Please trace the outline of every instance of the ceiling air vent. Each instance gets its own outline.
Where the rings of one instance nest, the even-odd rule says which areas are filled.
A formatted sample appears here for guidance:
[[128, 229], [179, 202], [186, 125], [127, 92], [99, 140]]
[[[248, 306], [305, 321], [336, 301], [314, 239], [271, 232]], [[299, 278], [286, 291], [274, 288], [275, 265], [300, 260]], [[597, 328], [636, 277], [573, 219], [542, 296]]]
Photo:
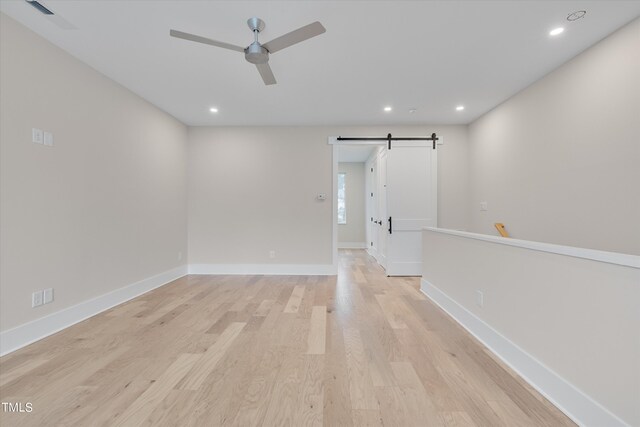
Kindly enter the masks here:
[[28, 4], [32, 6], [44, 15], [44, 18], [48, 20], [55, 25], [62, 29], [67, 30], [76, 30], [77, 28], [72, 24], [58, 14], [56, 14], [51, 10], [36, 0], [25, 0]]
[[567, 16], [567, 20], [570, 21], [574, 21], [578, 20], [582, 18], [587, 14], [586, 10], [581, 10], [572, 13]]
[[54, 15], [54, 13], [46, 7], [37, 1], [35, 0], [26, 0], [26, 2], [42, 13], [46, 15]]

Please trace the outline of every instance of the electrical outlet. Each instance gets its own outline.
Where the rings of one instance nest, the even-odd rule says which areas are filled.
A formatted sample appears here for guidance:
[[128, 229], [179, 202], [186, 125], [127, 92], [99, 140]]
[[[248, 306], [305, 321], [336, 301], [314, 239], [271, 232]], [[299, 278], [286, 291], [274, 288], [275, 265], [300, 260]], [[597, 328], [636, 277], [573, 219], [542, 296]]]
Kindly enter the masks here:
[[488, 203], [485, 201], [481, 202], [480, 203], [480, 211], [487, 211], [488, 209]]
[[43, 304], [47, 304], [52, 302], [54, 297], [53, 290], [53, 288], [48, 288], [43, 291]]
[[269, 253], [269, 257], [272, 259], [274, 259], [276, 256], [275, 250], [270, 250]]
[[177, 255], [178, 262], [179, 261], [183, 260], [182, 259], [182, 251], [179, 251]]
[[484, 303], [484, 299], [483, 292], [479, 290], [476, 290], [476, 302], [477, 306], [482, 308]]
[[43, 305], [43, 292], [44, 291], [40, 290], [32, 293], [32, 308]]

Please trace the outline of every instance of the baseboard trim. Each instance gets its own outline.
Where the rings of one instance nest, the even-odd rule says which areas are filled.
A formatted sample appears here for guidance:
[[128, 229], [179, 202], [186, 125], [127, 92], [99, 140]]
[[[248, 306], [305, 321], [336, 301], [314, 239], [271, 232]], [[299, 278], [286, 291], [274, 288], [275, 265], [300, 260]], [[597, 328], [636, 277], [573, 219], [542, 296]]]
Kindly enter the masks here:
[[338, 242], [338, 248], [341, 249], [365, 249], [368, 247], [367, 246], [366, 242]]
[[53, 313], [0, 333], [0, 356], [3, 356], [60, 331], [109, 309], [186, 275], [188, 271], [187, 266], [185, 265], [164, 272], [91, 299]]
[[337, 275], [337, 267], [332, 264], [313, 264], [309, 265], [303, 264], [189, 264], [189, 274], [229, 275]]
[[496, 331], [489, 325], [479, 318], [432, 284], [423, 278], [421, 282], [421, 291], [437, 305], [441, 308], [535, 389], [559, 409], [580, 426], [629, 426], [626, 423], [583, 392], [505, 337]]

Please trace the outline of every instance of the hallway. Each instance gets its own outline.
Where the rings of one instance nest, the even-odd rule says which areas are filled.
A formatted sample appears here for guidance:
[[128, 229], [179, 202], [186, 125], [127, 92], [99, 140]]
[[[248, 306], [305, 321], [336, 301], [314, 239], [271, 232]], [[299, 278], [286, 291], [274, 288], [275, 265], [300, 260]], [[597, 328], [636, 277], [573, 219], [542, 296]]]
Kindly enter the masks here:
[[573, 425], [570, 420], [506, 368], [420, 292], [418, 278], [389, 278], [364, 250], [340, 250], [339, 276], [187, 276], [2, 358], [0, 381], [2, 401], [32, 402], [32, 413], [0, 413], [0, 424], [13, 426], [72, 425], [177, 425], [184, 426], [225, 425], [300, 426], [304, 425], [469, 426], [548, 426]]

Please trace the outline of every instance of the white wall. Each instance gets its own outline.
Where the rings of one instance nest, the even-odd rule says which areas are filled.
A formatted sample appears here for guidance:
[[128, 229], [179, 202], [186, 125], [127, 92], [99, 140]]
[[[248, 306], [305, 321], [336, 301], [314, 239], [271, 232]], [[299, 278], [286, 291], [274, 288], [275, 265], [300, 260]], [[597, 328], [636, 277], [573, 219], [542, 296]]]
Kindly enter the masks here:
[[[332, 265], [332, 206], [330, 198], [323, 202], [315, 200], [318, 193], [332, 194], [332, 147], [327, 143], [330, 136], [364, 136], [393, 134], [399, 136], [430, 135], [433, 131], [445, 137], [445, 146], [439, 146], [439, 218], [441, 227], [466, 228], [468, 224], [468, 183], [464, 167], [467, 161], [466, 126], [436, 126], [386, 127], [195, 127], [189, 129], [189, 264], [287, 264]], [[277, 253], [273, 260], [268, 255], [272, 249]]]
[[[640, 166], [640, 78], [640, 18], [629, 24], [477, 120], [469, 126], [471, 202], [471, 230], [481, 233], [497, 235], [492, 223], [503, 222], [512, 236], [517, 238], [640, 255]], [[488, 211], [480, 212], [480, 201], [488, 201]], [[562, 39], [549, 42], [561, 43]]]
[[[324, 184], [331, 181], [330, 149], [322, 138], [308, 132], [303, 128], [220, 128], [197, 127], [189, 129], [189, 243], [191, 264], [256, 264], [271, 263], [302, 264], [332, 264], [329, 248], [331, 233], [331, 200], [320, 201], [316, 199], [318, 193], [330, 194], [330, 187]], [[268, 258], [271, 250], [275, 251], [275, 259]]]
[[[5, 15], [0, 13], [0, 64], [1, 216], [0, 225], [1, 243], [0, 330], [6, 330], [171, 269], [186, 262], [186, 128], [176, 120], [74, 58]], [[49, 287], [55, 288], [55, 302], [31, 309], [31, 292]], [[47, 147], [30, 142], [32, 127], [54, 132], [55, 147]], [[184, 257], [178, 261], [178, 252]]]
[[347, 224], [338, 224], [338, 246], [347, 247], [346, 243], [355, 244], [366, 247], [365, 222], [365, 166], [364, 162], [340, 162], [338, 165], [338, 173], [346, 173], [345, 177], [346, 193], [345, 197], [347, 217]]
[[[630, 425], [640, 425], [640, 407], [637, 402], [640, 395], [640, 309], [640, 269], [516, 247], [428, 231], [423, 232], [423, 279], [445, 294], [447, 298], [439, 298], [453, 314], [458, 304], [554, 372]], [[583, 403], [571, 388], [565, 390], [560, 383], [548, 380], [545, 369], [538, 369], [498, 339], [492, 350], [503, 356], [534, 384], [548, 385], [544, 391], [557, 403], [591, 426], [620, 425], [612, 422], [594, 422], [600, 414], [596, 406]], [[480, 308], [476, 303], [476, 289], [484, 292], [484, 305]], [[477, 335], [483, 335], [480, 327], [473, 331]], [[480, 325], [472, 321], [467, 323], [473, 328]]]
[[467, 126], [451, 126], [438, 133], [444, 137], [445, 146], [438, 146], [438, 169], [437, 173], [438, 185], [438, 227], [463, 230], [468, 230], [470, 226], [470, 202], [471, 198], [470, 187], [469, 159], [470, 145]]

